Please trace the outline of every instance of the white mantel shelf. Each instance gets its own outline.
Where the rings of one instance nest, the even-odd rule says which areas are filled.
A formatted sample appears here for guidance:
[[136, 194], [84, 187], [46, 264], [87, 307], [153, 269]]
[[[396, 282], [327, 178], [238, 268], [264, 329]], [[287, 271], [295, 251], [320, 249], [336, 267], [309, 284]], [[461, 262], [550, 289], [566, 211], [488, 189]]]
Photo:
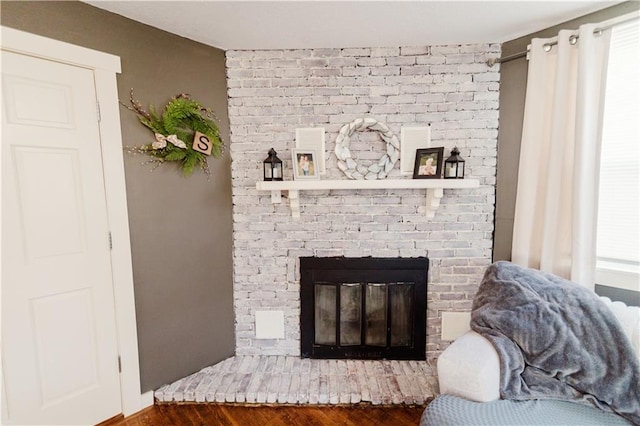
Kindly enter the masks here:
[[258, 181], [255, 188], [259, 191], [270, 191], [273, 204], [281, 203], [281, 191], [287, 191], [293, 218], [300, 218], [299, 191], [304, 190], [333, 190], [392, 189], [426, 189], [426, 214], [427, 218], [433, 218], [443, 196], [443, 189], [462, 189], [479, 187], [479, 181], [475, 179], [395, 179], [373, 180], [309, 180], [287, 181]]

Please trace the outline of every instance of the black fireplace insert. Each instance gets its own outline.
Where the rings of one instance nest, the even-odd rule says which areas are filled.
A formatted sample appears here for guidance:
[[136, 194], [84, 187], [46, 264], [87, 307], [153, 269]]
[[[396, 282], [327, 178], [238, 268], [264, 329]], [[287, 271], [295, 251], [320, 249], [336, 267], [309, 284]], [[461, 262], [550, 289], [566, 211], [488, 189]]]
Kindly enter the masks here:
[[426, 347], [426, 293], [429, 260], [425, 257], [411, 258], [389, 258], [301, 257], [300, 261], [301, 275], [301, 352], [302, 358], [424, 360]]

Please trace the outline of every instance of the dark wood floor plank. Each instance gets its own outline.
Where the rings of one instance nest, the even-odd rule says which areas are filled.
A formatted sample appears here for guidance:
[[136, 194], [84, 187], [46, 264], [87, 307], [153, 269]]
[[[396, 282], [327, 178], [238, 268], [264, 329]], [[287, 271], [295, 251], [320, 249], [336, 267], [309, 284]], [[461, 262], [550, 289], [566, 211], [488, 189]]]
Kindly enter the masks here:
[[257, 424], [265, 424], [281, 426], [284, 423], [278, 418], [280, 417], [275, 407], [251, 407], [228, 405], [211, 405], [211, 411], [222, 411], [230, 422], [229, 424], [235, 426], [241, 426], [252, 423]]
[[306, 424], [309, 426], [322, 426], [326, 425], [330, 420], [321, 408], [312, 407], [299, 410], [288, 410], [287, 416], [287, 420], [292, 424]]
[[330, 425], [353, 426], [417, 426], [425, 406], [387, 406], [383, 407], [367, 405], [345, 406], [267, 406], [224, 404], [158, 404], [123, 419], [111, 419], [108, 426], [261, 426], [321, 426]]

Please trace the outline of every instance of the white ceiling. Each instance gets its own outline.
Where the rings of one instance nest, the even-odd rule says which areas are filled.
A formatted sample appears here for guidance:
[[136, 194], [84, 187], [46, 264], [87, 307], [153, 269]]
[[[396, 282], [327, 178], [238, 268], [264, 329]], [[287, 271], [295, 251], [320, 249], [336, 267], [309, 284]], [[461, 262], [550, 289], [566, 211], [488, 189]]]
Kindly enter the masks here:
[[147, 1], [140, 0], [113, 1], [87, 0], [91, 5], [205, 44], [223, 49], [271, 49], [372, 47], [505, 42], [616, 4], [621, 1], [383, 1]]

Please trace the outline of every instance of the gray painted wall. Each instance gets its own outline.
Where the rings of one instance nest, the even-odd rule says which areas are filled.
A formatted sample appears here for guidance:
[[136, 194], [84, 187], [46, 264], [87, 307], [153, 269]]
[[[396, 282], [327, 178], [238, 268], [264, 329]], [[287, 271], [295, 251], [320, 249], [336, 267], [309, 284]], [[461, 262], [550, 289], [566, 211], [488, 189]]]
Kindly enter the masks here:
[[[173, 165], [163, 165], [151, 173], [149, 166], [140, 165], [145, 157], [125, 154], [125, 167], [132, 249], [142, 388], [144, 392], [213, 364], [233, 354], [235, 348], [232, 291], [232, 216], [230, 158], [227, 151], [223, 157], [209, 160], [212, 176], [209, 182], [200, 170], [186, 180]], [[152, 102], [161, 109], [176, 93], [187, 93], [215, 111], [224, 140], [229, 140], [224, 52], [153, 28], [79, 2], [3, 2], [1, 6], [1, 25], [18, 29], [120, 56], [123, 70], [118, 79], [119, 99], [128, 102], [130, 88], [134, 88], [136, 97], [146, 106]], [[124, 145], [139, 145], [153, 141], [153, 134], [139, 123], [132, 112], [121, 107], [122, 132]]]

